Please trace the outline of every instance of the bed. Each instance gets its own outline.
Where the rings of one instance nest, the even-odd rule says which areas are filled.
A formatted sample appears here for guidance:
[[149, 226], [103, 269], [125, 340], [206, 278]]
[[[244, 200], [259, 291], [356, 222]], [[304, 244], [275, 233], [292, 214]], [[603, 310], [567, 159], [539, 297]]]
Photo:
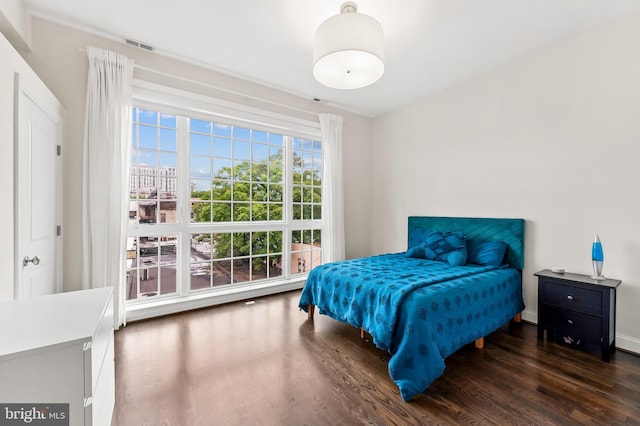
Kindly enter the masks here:
[[[483, 346], [483, 338], [512, 319], [519, 321], [524, 305], [522, 295], [522, 271], [524, 267], [525, 220], [520, 219], [435, 217], [413, 216], [408, 218], [408, 246], [406, 252], [386, 254], [319, 265], [310, 272], [300, 297], [299, 306], [312, 321], [315, 310], [336, 320], [360, 328], [370, 334], [374, 345], [391, 353], [388, 369], [390, 377], [397, 385], [403, 399], [407, 402], [429, 387], [432, 382], [444, 373], [444, 359], [465, 345], [475, 341], [478, 348]], [[441, 252], [438, 248], [450, 249], [455, 246], [453, 250]]]

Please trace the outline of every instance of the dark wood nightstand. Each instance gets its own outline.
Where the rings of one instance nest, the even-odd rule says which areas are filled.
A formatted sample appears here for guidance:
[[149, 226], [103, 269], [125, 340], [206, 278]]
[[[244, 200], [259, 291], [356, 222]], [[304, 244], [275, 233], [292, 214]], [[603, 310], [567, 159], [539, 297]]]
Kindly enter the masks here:
[[571, 337], [574, 341], [578, 340], [589, 345], [595, 345], [600, 347], [602, 360], [609, 362], [611, 352], [615, 350], [616, 288], [621, 284], [620, 280], [613, 279], [597, 280], [591, 278], [587, 275], [568, 273], [555, 273], [549, 270], [543, 270], [534, 274], [538, 279], [538, 317], [537, 334], [539, 339], [544, 339], [544, 331], [552, 332], [563, 337]]

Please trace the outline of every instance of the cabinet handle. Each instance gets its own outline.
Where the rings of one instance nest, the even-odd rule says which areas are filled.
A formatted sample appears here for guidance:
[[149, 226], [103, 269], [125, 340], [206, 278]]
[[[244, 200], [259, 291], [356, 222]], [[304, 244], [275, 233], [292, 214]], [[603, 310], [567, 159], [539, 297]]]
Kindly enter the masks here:
[[574, 324], [573, 320], [570, 319], [566, 321], [568, 322], [568, 323], [572, 325], [573, 324]]
[[570, 295], [568, 295], [567, 298], [567, 300], [572, 301], [574, 300], [574, 296]]

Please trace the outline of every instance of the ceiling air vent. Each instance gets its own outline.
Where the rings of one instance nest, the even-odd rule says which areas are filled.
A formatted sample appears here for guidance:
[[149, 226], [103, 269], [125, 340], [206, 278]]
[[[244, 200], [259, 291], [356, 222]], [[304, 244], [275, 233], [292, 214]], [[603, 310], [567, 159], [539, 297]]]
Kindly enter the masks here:
[[130, 39], [124, 39], [125, 43], [129, 45], [143, 49], [149, 51], [153, 51], [154, 47], [146, 43]]

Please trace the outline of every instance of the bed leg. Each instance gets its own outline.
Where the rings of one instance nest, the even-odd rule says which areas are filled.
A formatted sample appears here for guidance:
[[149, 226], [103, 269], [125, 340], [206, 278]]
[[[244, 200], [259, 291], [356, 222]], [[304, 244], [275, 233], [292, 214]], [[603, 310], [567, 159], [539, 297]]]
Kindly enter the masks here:
[[315, 305], [311, 304], [308, 305], [308, 311], [307, 309], [308, 315], [308, 319], [311, 320], [313, 319], [315, 309]]
[[513, 321], [516, 323], [520, 323], [522, 320], [522, 313], [518, 313], [514, 316]]
[[361, 339], [364, 339], [365, 335], [363, 334], [365, 333], [363, 328], [361, 326], [360, 329], [360, 335]]
[[484, 347], [484, 338], [480, 338], [475, 340], [475, 347], [478, 349], [483, 349]]

